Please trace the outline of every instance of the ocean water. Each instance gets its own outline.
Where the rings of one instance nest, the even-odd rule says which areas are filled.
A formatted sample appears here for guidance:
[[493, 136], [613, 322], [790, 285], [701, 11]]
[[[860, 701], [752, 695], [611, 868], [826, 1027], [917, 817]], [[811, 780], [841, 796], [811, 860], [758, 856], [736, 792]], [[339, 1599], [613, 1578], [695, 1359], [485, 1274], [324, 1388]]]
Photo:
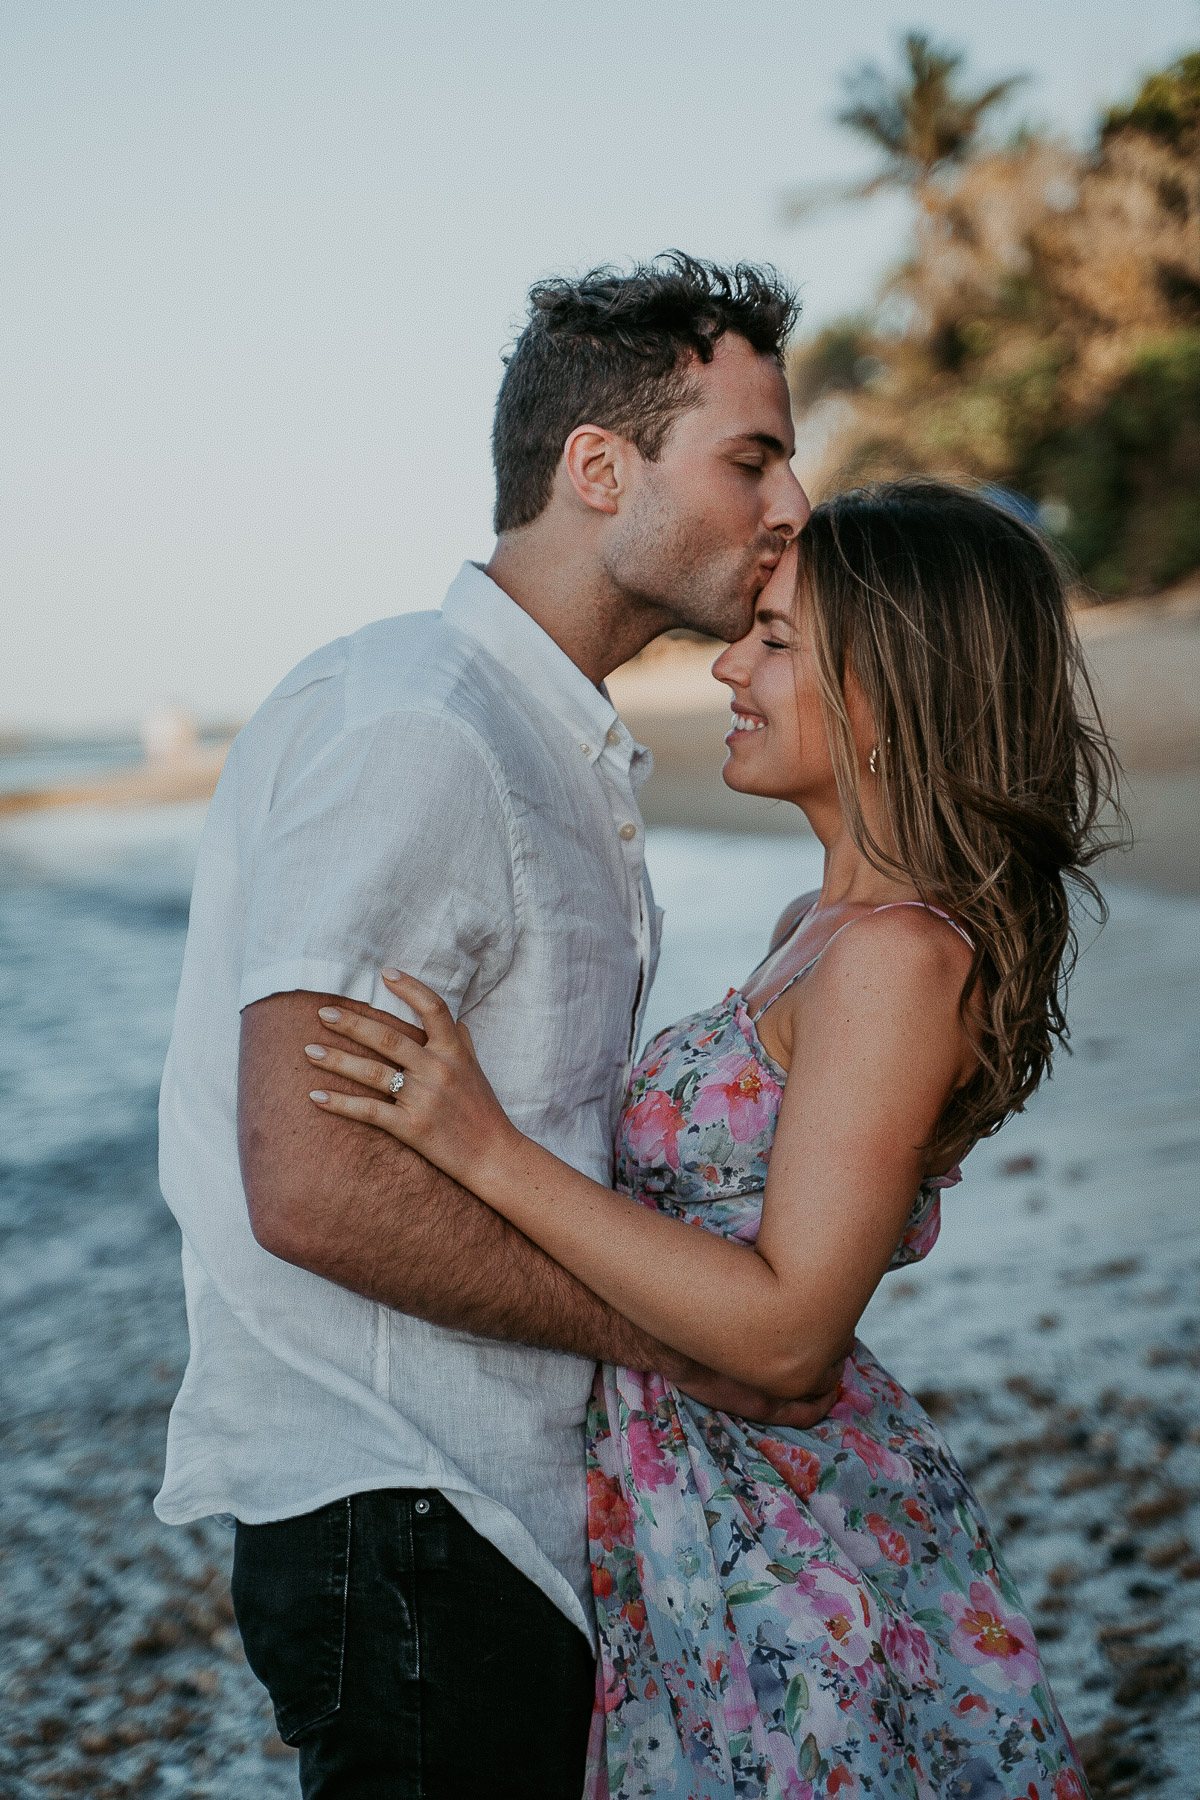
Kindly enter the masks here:
[[[152, 1519], [166, 1414], [186, 1354], [176, 1230], [155, 1189], [154, 1106], [186, 931], [189, 886], [205, 809], [56, 809], [0, 823], [0, 1516], [7, 1581], [0, 1602], [0, 1673], [16, 1735], [0, 1736], [0, 1788], [23, 1800], [67, 1773], [82, 1792], [122, 1779], [145, 1794], [294, 1794], [294, 1773], [239, 1651], [226, 1600], [228, 1535], [209, 1525], [168, 1533]], [[965, 1183], [946, 1197], [942, 1239], [926, 1265], [886, 1279], [862, 1323], [863, 1338], [934, 1409], [990, 1509], [1039, 1624], [1064, 1712], [1115, 1791], [1188, 1797], [1197, 1707], [1192, 1650], [1197, 1624], [1200, 1446], [1194, 1391], [1200, 1329], [1196, 1311], [1198, 904], [1114, 886], [1107, 929], [1090, 930], [1070, 1002], [1075, 1047], [1024, 1114], [970, 1157]], [[821, 878], [816, 841], [652, 828], [647, 855], [667, 926], [647, 1034], [719, 997], [757, 962], [781, 907]]]
[[5, 748], [0, 754], [0, 795], [40, 791], [47, 788], [80, 785], [103, 778], [125, 768], [138, 765], [145, 755], [139, 741], [131, 739], [93, 742], [46, 741]]

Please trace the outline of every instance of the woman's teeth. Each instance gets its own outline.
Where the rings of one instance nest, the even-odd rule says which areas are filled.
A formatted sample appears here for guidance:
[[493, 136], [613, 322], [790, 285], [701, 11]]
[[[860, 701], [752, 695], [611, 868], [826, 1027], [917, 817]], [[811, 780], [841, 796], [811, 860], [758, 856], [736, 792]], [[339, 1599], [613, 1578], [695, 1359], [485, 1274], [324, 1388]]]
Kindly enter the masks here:
[[766, 724], [766, 720], [742, 714], [734, 714], [732, 731], [750, 731], [762, 729]]

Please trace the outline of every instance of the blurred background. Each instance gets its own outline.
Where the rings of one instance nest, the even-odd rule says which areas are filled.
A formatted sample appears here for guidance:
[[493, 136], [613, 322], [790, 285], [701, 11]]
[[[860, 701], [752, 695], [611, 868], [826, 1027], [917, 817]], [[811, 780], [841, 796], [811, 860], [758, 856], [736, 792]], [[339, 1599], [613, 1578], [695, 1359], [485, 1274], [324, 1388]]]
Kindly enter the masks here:
[[[1106, 863], [1107, 927], [1085, 918], [1070, 1008], [1074, 1051], [1023, 1116], [973, 1155], [930, 1264], [884, 1281], [862, 1335], [938, 1416], [988, 1504], [1029, 1601], [1097, 1796], [1195, 1794], [1197, 1592], [1196, 1032], [1200, 714], [1200, 9], [1190, 0], [835, 6], [824, 0], [614, 2], [601, 14], [525, 0], [441, 4], [42, 1], [0, 8], [5, 277], [0, 824], [0, 1796], [294, 1795], [294, 1764], [241, 1657], [227, 1596], [230, 1535], [214, 1522], [169, 1532], [152, 1519], [167, 1411], [186, 1353], [176, 1230], [156, 1191], [153, 1119], [204, 809], [232, 734], [282, 675], [314, 646], [380, 615], [437, 605], [462, 559], [490, 554], [490, 409], [534, 278], [679, 247], [720, 260], [769, 259], [800, 287], [805, 310], [791, 365], [801, 479], [816, 495], [867, 476], [918, 469], [973, 477], [1039, 522], [1073, 560], [1084, 649], [1124, 763], [1135, 844]], [[705, 1002], [746, 973], [783, 903], [820, 878], [820, 852], [798, 816], [721, 787], [726, 695], [707, 674], [713, 646], [668, 638], [612, 678], [613, 697], [658, 764], [645, 796], [650, 866], [668, 923], [650, 1030]]]

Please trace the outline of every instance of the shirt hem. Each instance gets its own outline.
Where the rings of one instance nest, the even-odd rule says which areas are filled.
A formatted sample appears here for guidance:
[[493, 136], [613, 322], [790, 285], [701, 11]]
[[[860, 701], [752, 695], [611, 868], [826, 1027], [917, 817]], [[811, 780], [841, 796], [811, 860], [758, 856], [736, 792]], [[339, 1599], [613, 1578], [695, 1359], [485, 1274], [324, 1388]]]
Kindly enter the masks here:
[[[229, 1518], [248, 1525], [267, 1524], [300, 1517], [355, 1494], [397, 1489], [427, 1489], [440, 1493], [456, 1511], [534, 1585], [538, 1586], [588, 1641], [595, 1655], [599, 1647], [595, 1623], [573, 1586], [536, 1545], [524, 1525], [486, 1495], [431, 1479], [420, 1479], [397, 1470], [373, 1479], [336, 1483], [297, 1502], [269, 1508], [237, 1506], [211, 1497], [188, 1502], [163, 1498], [163, 1490], [154, 1498], [153, 1511], [161, 1523], [170, 1527], [182, 1526], [206, 1518]], [[520, 1559], [510, 1553], [515, 1546], [506, 1546], [482, 1528], [487, 1512], [493, 1508], [500, 1510], [518, 1529], [534, 1550], [534, 1558]], [[542, 1564], [537, 1572], [530, 1563]], [[539, 1577], [553, 1576], [549, 1582]]]

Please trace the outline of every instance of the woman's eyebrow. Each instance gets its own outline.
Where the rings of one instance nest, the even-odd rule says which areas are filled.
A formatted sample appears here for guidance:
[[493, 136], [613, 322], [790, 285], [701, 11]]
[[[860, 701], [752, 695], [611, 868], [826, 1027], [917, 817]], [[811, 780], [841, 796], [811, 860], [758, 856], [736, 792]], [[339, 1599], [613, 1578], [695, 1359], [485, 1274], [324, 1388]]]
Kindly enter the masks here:
[[761, 608], [756, 610], [756, 623], [763, 623], [778, 622], [791, 626], [793, 622], [789, 615], [774, 610]]

